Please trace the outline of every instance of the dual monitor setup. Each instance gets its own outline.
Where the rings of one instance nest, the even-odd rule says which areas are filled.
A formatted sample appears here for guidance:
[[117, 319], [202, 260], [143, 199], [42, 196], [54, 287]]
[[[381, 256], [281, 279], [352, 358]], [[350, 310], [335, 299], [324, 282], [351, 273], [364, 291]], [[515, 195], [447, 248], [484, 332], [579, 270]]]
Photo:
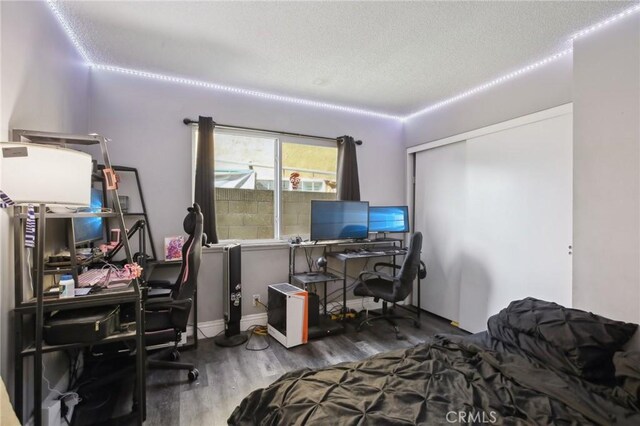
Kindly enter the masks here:
[[[409, 232], [408, 206], [371, 206], [365, 201], [336, 201], [314, 200], [311, 203], [311, 241], [342, 240], [363, 240], [368, 238], [370, 233], [382, 234], [391, 233], [404, 233]], [[104, 239], [105, 227], [105, 220], [101, 217], [84, 217], [73, 219], [75, 245], [87, 244]], [[105, 205], [103, 191], [96, 188], [91, 188], [90, 211], [102, 211]]]
[[363, 201], [337, 201], [311, 200], [311, 226], [310, 241], [340, 240], [364, 240], [368, 238], [370, 233], [382, 234], [391, 233], [404, 233], [409, 232], [408, 206], [369, 206], [369, 202]]

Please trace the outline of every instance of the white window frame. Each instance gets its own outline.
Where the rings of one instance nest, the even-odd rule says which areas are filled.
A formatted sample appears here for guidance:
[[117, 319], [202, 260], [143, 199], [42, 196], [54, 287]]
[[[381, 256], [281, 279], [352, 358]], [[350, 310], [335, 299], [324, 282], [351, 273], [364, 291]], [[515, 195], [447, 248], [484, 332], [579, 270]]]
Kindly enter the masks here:
[[[282, 212], [282, 194], [284, 190], [282, 186], [282, 145], [285, 143], [302, 144], [323, 147], [336, 147], [335, 142], [307, 138], [286, 136], [283, 141], [283, 135], [276, 133], [257, 131], [234, 130], [216, 127], [214, 130], [214, 136], [218, 134], [242, 136], [255, 137], [274, 140], [274, 200], [274, 240], [285, 240], [290, 236], [281, 234], [281, 229], [280, 224]], [[197, 139], [198, 125], [192, 125], [192, 184], [191, 188], [192, 202], [194, 202], [193, 197], [195, 190], [196, 161]], [[269, 241], [269, 239], [262, 239], [261, 241]]]

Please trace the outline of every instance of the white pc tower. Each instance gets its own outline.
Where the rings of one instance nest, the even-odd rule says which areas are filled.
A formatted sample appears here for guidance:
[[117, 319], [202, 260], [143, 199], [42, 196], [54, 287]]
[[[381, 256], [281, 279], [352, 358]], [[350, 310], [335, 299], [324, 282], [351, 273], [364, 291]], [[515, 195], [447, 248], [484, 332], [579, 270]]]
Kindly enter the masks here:
[[307, 343], [308, 337], [308, 292], [288, 283], [268, 285], [268, 333], [280, 343], [287, 348]]

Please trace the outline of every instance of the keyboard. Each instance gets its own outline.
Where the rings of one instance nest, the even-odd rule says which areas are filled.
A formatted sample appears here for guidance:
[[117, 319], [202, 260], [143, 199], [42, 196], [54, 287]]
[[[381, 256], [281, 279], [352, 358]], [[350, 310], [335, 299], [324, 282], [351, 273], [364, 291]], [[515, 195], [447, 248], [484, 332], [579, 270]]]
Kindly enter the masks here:
[[118, 284], [128, 284], [131, 280], [131, 278], [120, 275], [125, 271], [114, 271], [108, 268], [103, 269], [91, 269], [86, 272], [79, 275], [78, 278], [78, 287], [93, 287], [97, 285], [105, 287], [118, 287]]
[[103, 284], [105, 281], [110, 269], [107, 268], [103, 269], [91, 269], [86, 272], [79, 275], [78, 278], [78, 287], [91, 287], [98, 284]]

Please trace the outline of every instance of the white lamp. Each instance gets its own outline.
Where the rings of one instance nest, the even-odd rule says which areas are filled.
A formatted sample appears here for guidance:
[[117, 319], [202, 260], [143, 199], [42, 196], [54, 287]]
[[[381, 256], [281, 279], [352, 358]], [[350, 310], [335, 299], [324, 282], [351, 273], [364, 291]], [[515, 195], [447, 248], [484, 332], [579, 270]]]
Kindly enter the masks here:
[[86, 206], [90, 205], [91, 187], [92, 160], [90, 155], [79, 151], [52, 146], [47, 146], [29, 143], [0, 142], [0, 190], [16, 204], [37, 204], [75, 206], [75, 207]]

